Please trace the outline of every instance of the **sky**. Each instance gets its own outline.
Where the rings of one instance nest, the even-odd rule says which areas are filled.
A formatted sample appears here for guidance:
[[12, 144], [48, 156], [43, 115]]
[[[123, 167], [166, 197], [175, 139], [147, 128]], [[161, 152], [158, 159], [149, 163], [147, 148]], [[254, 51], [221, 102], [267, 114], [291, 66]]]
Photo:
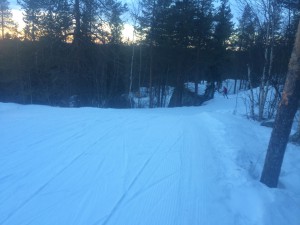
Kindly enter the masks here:
[[[24, 20], [23, 22], [23, 17], [20, 5], [17, 2], [17, 0], [8, 0], [9, 4], [10, 2], [10, 7], [12, 12], [14, 21], [17, 22], [18, 26], [19, 26], [19, 30], [22, 30], [25, 25]], [[125, 21], [123, 35], [125, 40], [132, 39], [133, 37], [133, 27], [127, 22], [129, 18], [125, 18]], [[132, 0], [122, 0], [124, 3], [131, 4]]]
[[[20, 6], [17, 2], [17, 0], [8, 0], [10, 3], [10, 8], [12, 9], [13, 17], [14, 21], [18, 23], [20, 31], [25, 25], [25, 24], [23, 20], [22, 12], [20, 10]], [[123, 34], [125, 40], [130, 39], [132, 40], [133, 36], [133, 26], [130, 24], [128, 16], [125, 16], [125, 22]], [[237, 11], [236, 1], [235, 0], [231, 0], [231, 8], [234, 15], [235, 13], [235, 18], [237, 17], [236, 15], [238, 14]], [[120, 0], [125, 3], [126, 3], [130, 6], [135, 0]], [[233, 19], [234, 23], [236, 23], [236, 19]]]

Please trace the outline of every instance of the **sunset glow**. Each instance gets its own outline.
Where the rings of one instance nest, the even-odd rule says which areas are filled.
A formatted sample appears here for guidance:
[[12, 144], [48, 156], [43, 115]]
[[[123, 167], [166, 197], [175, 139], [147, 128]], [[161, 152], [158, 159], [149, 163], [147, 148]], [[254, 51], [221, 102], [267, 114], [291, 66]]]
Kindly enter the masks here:
[[25, 24], [23, 20], [23, 15], [21, 10], [16, 9], [12, 9], [13, 19], [18, 25], [18, 29], [21, 30], [25, 27]]
[[[17, 9], [12, 9], [13, 19], [17, 24], [18, 26], [18, 30], [21, 31], [22, 31], [25, 26], [25, 24], [23, 20], [23, 14], [21, 10]], [[127, 23], [125, 25], [124, 23], [124, 28], [122, 33], [123, 37], [123, 39], [125, 42], [134, 40], [133, 39], [133, 33], [134, 29], [132, 25]]]

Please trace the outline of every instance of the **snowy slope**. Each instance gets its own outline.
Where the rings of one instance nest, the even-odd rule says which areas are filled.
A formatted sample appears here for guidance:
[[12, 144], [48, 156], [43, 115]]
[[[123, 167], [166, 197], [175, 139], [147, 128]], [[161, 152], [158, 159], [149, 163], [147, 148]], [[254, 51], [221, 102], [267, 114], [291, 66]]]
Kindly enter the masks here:
[[235, 224], [240, 225], [280, 225], [285, 224], [300, 225], [300, 148], [289, 144], [283, 167], [279, 189], [269, 189], [258, 182], [271, 130], [243, 118], [244, 108], [243, 103], [238, 103], [237, 114], [233, 115], [236, 99], [232, 95], [228, 100], [218, 95], [215, 99], [200, 107], [165, 109], [118, 110], [85, 108], [75, 109], [54, 108], [42, 106], [26, 106], [0, 103], [0, 225], [94, 225], [98, 224], [153, 225]]

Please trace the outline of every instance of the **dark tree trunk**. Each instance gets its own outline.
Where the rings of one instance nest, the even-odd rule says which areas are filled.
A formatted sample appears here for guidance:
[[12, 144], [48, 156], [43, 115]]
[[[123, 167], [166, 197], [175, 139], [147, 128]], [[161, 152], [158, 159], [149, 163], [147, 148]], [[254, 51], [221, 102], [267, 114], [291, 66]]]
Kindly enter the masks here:
[[237, 90], [236, 91], [237, 85], [237, 79], [235, 79], [234, 88], [234, 94], [236, 94]]
[[270, 140], [268, 148], [264, 166], [261, 178], [261, 182], [265, 184], [270, 187], [277, 187], [278, 181], [286, 147], [294, 118], [297, 110], [298, 104], [300, 97], [300, 23], [298, 24], [298, 30], [295, 42], [294, 47], [290, 60], [289, 64], [289, 68], [281, 100], [276, 117], [274, 126]]
[[154, 107], [153, 103], [154, 105], [153, 87], [153, 47], [151, 42], [150, 51], [150, 60], [149, 77], [149, 108], [153, 108]]
[[2, 41], [4, 38], [4, 10], [1, 10], [1, 23], [2, 37]]
[[80, 36], [81, 34], [81, 26], [80, 17], [81, 19], [80, 10], [80, 0], [75, 0], [74, 7], [74, 13], [75, 23], [74, 36], [73, 43], [77, 44], [78, 45], [81, 38]]

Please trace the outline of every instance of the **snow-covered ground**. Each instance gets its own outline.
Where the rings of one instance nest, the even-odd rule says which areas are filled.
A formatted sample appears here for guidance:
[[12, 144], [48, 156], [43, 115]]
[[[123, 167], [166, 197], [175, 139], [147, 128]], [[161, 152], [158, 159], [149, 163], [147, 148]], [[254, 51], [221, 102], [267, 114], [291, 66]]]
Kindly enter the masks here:
[[245, 112], [244, 105], [240, 100], [235, 115], [233, 113], [237, 99], [232, 94], [228, 100], [217, 94], [216, 98], [199, 107], [193, 107], [166, 109], [144, 109], [122, 110], [88, 108], [70, 109], [0, 103], [0, 225], [94, 225], [98, 224], [135, 225], [232, 225], [300, 225], [300, 148], [293, 145], [288, 145], [278, 189], [269, 189], [259, 182], [260, 175], [271, 130], [243, 117]]

